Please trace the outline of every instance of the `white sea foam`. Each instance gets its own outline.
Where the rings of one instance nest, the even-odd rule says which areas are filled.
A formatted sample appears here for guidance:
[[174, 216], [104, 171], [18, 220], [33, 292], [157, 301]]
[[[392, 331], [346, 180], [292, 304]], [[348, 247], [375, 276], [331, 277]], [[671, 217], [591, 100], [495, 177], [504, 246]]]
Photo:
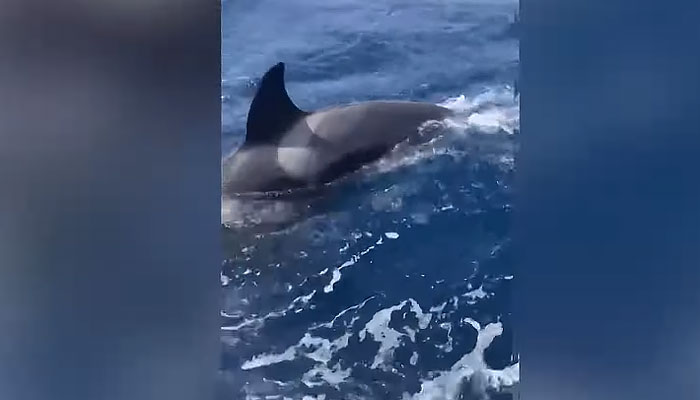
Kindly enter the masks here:
[[[286, 308], [278, 311], [272, 311], [261, 317], [248, 319], [240, 323], [233, 325], [225, 325], [220, 328], [223, 331], [237, 331], [245, 327], [253, 325], [254, 326], [262, 326], [267, 319], [278, 318], [285, 316], [289, 312], [305, 305], [310, 302], [310, 301], [316, 293], [314, 289], [310, 294], [299, 296], [292, 300]], [[222, 311], [223, 316], [227, 314]]]
[[483, 393], [488, 389], [497, 390], [515, 385], [519, 380], [519, 362], [500, 370], [489, 369], [484, 359], [484, 352], [492, 342], [494, 338], [502, 334], [502, 326], [501, 322], [489, 324], [482, 328], [475, 320], [467, 320], [478, 332], [477, 342], [473, 350], [458, 360], [449, 370], [440, 372], [421, 382], [421, 388], [419, 392], [414, 394], [404, 393], [403, 400], [446, 400], [457, 399], [462, 391], [465, 381], [479, 375], [479, 384], [476, 388], [473, 384], [471, 389]]
[[[448, 370], [431, 372], [421, 382], [421, 390], [415, 394], [404, 393], [403, 400], [453, 400], [466, 390], [464, 384], [469, 384], [469, 390], [481, 394], [491, 390], [499, 390], [516, 385], [519, 381], [519, 362], [500, 370], [490, 369], [484, 360], [484, 353], [496, 337], [503, 333], [501, 322], [491, 323], [483, 327], [476, 321], [470, 318], [465, 318], [460, 322], [473, 327], [478, 333], [477, 342], [473, 350], [459, 359]], [[406, 341], [416, 342], [416, 332], [426, 329], [434, 318], [434, 313], [441, 314], [447, 304], [454, 300], [430, 308], [429, 312], [424, 312], [418, 302], [410, 298], [395, 305], [378, 310], [357, 334], [359, 341], [372, 340], [380, 344], [370, 368], [388, 371], [395, 371], [392, 367], [394, 351]], [[343, 334], [333, 340], [315, 336], [308, 332], [295, 344], [280, 353], [264, 353], [256, 355], [242, 364], [241, 369], [250, 370], [301, 358], [311, 360], [315, 363], [303, 374], [301, 381], [308, 387], [330, 385], [337, 388], [351, 377], [351, 367], [342, 368], [341, 361], [336, 355], [339, 350], [346, 348], [355, 334], [348, 330]], [[390, 327], [392, 313], [408, 306], [418, 321], [418, 326], [398, 326]], [[334, 322], [348, 312], [362, 308], [370, 298], [361, 303], [343, 310], [329, 322], [311, 329], [334, 326]], [[446, 352], [452, 351], [452, 323], [444, 322], [439, 325], [448, 332], [448, 341], [445, 345], [437, 346]], [[408, 363], [417, 366], [420, 354], [414, 350]]]
[[220, 273], [220, 277], [221, 285], [225, 287], [226, 286], [229, 284], [230, 280], [230, 278], [224, 274], [222, 273]]
[[291, 361], [300, 356], [315, 361], [314, 366], [303, 374], [302, 381], [310, 387], [328, 384], [336, 387], [350, 376], [350, 368], [342, 369], [338, 361], [330, 366], [334, 353], [348, 346], [351, 333], [346, 333], [332, 341], [325, 338], [315, 337], [307, 332], [295, 345], [291, 346], [281, 353], [271, 354], [264, 353], [255, 356], [241, 365], [241, 369], [248, 370], [267, 366], [286, 361]]
[[290, 361], [294, 359], [296, 355], [296, 350], [294, 347], [290, 347], [282, 353], [276, 354], [269, 354], [265, 353], [258, 355], [247, 361], [242, 364], [241, 369], [246, 370], [253, 369], [286, 361]]
[[[326, 395], [325, 394], [321, 394], [317, 396], [314, 396], [306, 395], [301, 399], [304, 400], [324, 400], [326, 399]], [[285, 400], [289, 398], [287, 398], [285, 397]], [[288, 399], [291, 400], [291, 399], [292, 398]]]
[[469, 299], [468, 302], [470, 304], [474, 304], [479, 300], [487, 297], [490, 295], [483, 289], [483, 285], [482, 285], [478, 288], [473, 290], [462, 295], [462, 297], [465, 297]]
[[[446, 155], [458, 160], [465, 155], [464, 151], [450, 145], [452, 141], [456, 140], [469, 134], [494, 134], [499, 133], [514, 134], [519, 128], [520, 123], [519, 98], [513, 96], [512, 90], [507, 86], [489, 88], [473, 97], [462, 95], [447, 99], [437, 104], [452, 110], [455, 114], [439, 124], [444, 128], [438, 130], [444, 134], [435, 136], [423, 145], [402, 147], [384, 157], [373, 165], [369, 170], [384, 173], [392, 171], [406, 166], [415, 165], [436, 157]], [[396, 195], [387, 200], [386, 196], [376, 195], [372, 205], [376, 208], [389, 209], [397, 209], [401, 207], [400, 196]], [[503, 164], [512, 163], [512, 156], [501, 156]], [[413, 190], [420, 189], [416, 186]]]
[[329, 384], [336, 387], [350, 377], [351, 372], [351, 368], [342, 369], [339, 363], [331, 367], [330, 368], [324, 365], [314, 367], [303, 375], [302, 382], [309, 387], [320, 386], [325, 384]]
[[335, 284], [340, 281], [342, 275], [340, 271], [344, 268], [345, 268], [354, 264], [354, 261], [350, 261], [344, 263], [339, 267], [333, 270], [332, 275], [331, 282], [330, 280], [329, 284], [324, 287], [324, 291], [325, 293], [329, 293], [333, 291]]
[[303, 211], [303, 205], [282, 199], [261, 199], [235, 198], [221, 197], [221, 223], [230, 228], [239, 228], [264, 224], [284, 224], [293, 220]]
[[448, 126], [464, 129], [476, 129], [484, 133], [490, 133], [505, 132], [512, 135], [519, 127], [520, 120], [519, 97], [512, 96], [512, 89], [507, 87], [490, 88], [471, 98], [462, 95], [445, 100], [441, 105], [452, 110], [456, 113], [455, 117], [448, 119]]
[[[347, 313], [353, 311], [358, 310], [365, 306], [368, 302], [377, 296], [371, 296], [359, 304], [354, 305], [347, 308], [338, 313], [331, 321], [324, 323], [318, 324], [313, 326], [308, 330], [314, 330], [318, 329], [322, 327], [327, 328], [332, 328], [337, 320]], [[355, 319], [353, 319], [350, 324], [345, 324], [351, 326]]]
[[353, 266], [356, 262], [356, 255], [352, 259], [345, 262], [336, 268], [332, 272], [332, 276], [331, 280], [324, 288], [324, 293], [329, 293], [333, 291], [335, 284], [339, 282], [342, 277], [341, 270], [348, 267]]
[[392, 360], [394, 351], [401, 343], [402, 337], [408, 336], [411, 341], [415, 341], [415, 331], [409, 327], [404, 327], [404, 331], [400, 332], [389, 327], [392, 313], [404, 307], [407, 303], [411, 303], [411, 310], [416, 316], [419, 322], [419, 329], [426, 329], [432, 317], [432, 314], [423, 312], [419, 304], [414, 299], [408, 299], [394, 306], [379, 310], [358, 334], [360, 341], [364, 341], [369, 333], [375, 341], [379, 342], [380, 346], [370, 367], [374, 369], [389, 369], [388, 363]]
[[451, 335], [453, 326], [452, 327], [452, 323], [448, 322], [445, 322], [440, 324], [441, 328], [447, 331], [447, 342], [444, 344], [437, 345], [435, 346], [439, 348], [445, 352], [448, 353], [452, 352], [453, 348], [453, 339]]
[[[324, 293], [329, 293], [333, 291], [335, 285], [341, 280], [342, 276], [341, 271], [346, 268], [351, 266], [357, 263], [361, 257], [367, 254], [378, 246], [383, 244], [383, 239], [380, 235], [380, 238], [376, 241], [374, 245], [371, 245], [359, 252], [355, 254], [348, 260], [343, 263], [332, 271], [332, 275], [331, 280], [324, 288]], [[325, 274], [327, 271], [325, 268], [321, 273], [321, 275]]]

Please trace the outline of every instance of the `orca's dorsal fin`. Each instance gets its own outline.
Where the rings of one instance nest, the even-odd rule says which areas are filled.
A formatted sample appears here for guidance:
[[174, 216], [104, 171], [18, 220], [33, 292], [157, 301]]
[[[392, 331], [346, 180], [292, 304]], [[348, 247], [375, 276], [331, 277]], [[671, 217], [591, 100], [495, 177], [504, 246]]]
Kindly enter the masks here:
[[268, 70], [263, 77], [249, 110], [246, 128], [246, 144], [274, 143], [297, 121], [307, 114], [294, 104], [286, 91], [284, 79], [284, 63], [280, 62]]

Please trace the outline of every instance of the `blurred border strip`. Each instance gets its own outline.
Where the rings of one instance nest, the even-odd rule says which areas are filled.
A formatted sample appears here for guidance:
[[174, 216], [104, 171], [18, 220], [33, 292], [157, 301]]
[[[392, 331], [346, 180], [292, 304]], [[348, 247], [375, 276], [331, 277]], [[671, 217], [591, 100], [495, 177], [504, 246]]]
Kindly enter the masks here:
[[220, 3], [211, 0], [43, 1], [7, 0], [0, 5], [0, 210], [0, 370], [0, 399], [212, 399], [219, 358], [220, 170]]
[[700, 245], [700, 183], [697, 153], [700, 149], [700, 51], [699, 3], [683, 1], [623, 0], [521, 0], [520, 26], [521, 38], [521, 145], [516, 161], [517, 178], [514, 225], [518, 278], [514, 293], [515, 340], [522, 363], [521, 398], [537, 400], [700, 398], [700, 353], [697, 339], [700, 335]]

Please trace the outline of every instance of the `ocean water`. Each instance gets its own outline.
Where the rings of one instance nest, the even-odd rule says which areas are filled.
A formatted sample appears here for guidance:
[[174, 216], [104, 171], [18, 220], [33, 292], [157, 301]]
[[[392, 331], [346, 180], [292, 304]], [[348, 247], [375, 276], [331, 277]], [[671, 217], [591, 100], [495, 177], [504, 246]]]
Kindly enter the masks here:
[[[245, 136], [245, 117], [259, 77], [279, 60], [287, 64], [287, 88], [293, 100], [305, 110], [371, 99], [419, 100], [442, 104], [457, 111], [456, 116], [440, 124], [439, 134], [427, 143], [405, 147], [333, 185], [333, 190], [314, 210], [278, 232], [263, 232], [252, 228], [254, 221], [224, 232], [225, 260], [222, 267], [222, 282], [220, 399], [460, 399], [511, 398], [519, 380], [519, 359], [513, 350], [509, 292], [515, 280], [510, 237], [512, 189], [519, 122], [519, 100], [514, 89], [518, 66], [518, 42], [514, 32], [518, 1], [298, 0], [223, 0], [222, 11], [222, 157], [234, 150]], [[285, 207], [284, 201], [246, 209], [251, 214], [276, 212]], [[243, 205], [228, 205], [243, 216]]]

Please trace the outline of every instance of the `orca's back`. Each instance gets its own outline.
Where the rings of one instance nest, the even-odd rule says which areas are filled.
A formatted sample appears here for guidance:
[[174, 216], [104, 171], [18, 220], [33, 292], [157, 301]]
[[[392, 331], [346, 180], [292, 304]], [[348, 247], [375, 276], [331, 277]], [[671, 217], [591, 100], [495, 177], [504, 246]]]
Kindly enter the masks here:
[[417, 133], [420, 126], [428, 120], [442, 120], [450, 114], [450, 110], [431, 103], [376, 101], [353, 104], [347, 106], [320, 111], [306, 118], [307, 123], [315, 135], [330, 143], [337, 144], [348, 150], [355, 150], [379, 145], [392, 146]]

